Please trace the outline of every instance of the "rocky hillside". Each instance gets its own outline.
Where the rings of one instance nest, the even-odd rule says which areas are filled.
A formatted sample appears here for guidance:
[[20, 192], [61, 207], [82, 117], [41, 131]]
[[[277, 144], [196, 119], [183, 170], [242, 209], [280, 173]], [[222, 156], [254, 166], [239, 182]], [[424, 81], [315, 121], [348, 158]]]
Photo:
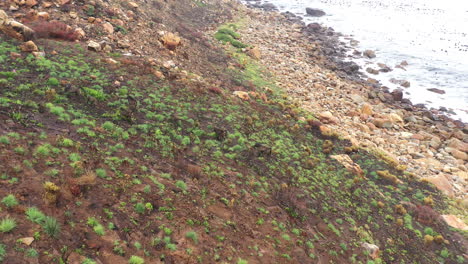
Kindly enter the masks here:
[[[399, 160], [375, 148], [366, 148], [356, 141], [344, 136], [337, 117], [305, 104], [300, 98], [289, 91], [282, 78], [266, 61], [270, 36], [257, 32], [266, 17], [229, 0], [155, 0], [149, 1], [12, 0], [0, 2], [0, 116], [0, 263], [88, 263], [357, 263], [467, 263], [467, 234], [463, 222], [466, 217], [466, 206], [448, 197]], [[318, 47], [314, 52], [317, 73], [329, 74], [336, 62], [328, 61]], [[273, 15], [283, 26], [296, 27], [280, 15]], [[352, 83], [349, 79], [337, 77], [343, 84]]]

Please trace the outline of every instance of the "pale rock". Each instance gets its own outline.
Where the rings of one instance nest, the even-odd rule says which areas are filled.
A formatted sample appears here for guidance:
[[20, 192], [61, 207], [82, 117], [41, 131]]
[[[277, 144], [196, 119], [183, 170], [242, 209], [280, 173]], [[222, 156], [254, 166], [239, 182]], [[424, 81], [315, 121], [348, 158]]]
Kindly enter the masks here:
[[468, 154], [457, 149], [451, 148], [446, 148], [447, 152], [449, 152], [454, 158], [466, 161], [467, 159], [468, 161]]
[[364, 56], [368, 58], [375, 58], [376, 56], [375, 51], [369, 50], [365, 50], [363, 53]]
[[134, 2], [128, 2], [128, 5], [133, 8], [138, 8], [139, 7], [138, 4], [137, 4]]
[[248, 93], [243, 91], [237, 91], [233, 92], [234, 95], [246, 101], [250, 99], [250, 97]]
[[176, 65], [174, 61], [170, 60], [169, 61], [165, 61], [163, 64], [163, 67], [167, 69], [174, 68], [176, 67]]
[[32, 52], [33, 56], [36, 58], [44, 58], [45, 56], [45, 52], [41, 51], [36, 51], [38, 52]]
[[96, 51], [97, 52], [101, 51], [101, 45], [98, 43], [94, 41], [89, 41], [87, 46], [88, 48], [88, 50]]
[[397, 114], [396, 113], [392, 113], [388, 115], [387, 114], [387, 118], [393, 123], [403, 123], [403, 119]]
[[321, 121], [325, 123], [338, 123], [338, 119], [335, 117], [334, 117], [332, 113], [328, 111], [326, 111], [319, 114], [318, 117], [320, 120]]
[[457, 216], [453, 215], [442, 215], [442, 217], [449, 226], [462, 230], [466, 231], [468, 230], [468, 226], [460, 219]]
[[26, 0], [26, 2], [25, 2], [28, 7], [32, 7], [38, 4], [37, 0]]
[[329, 156], [332, 158], [336, 160], [341, 164], [350, 172], [357, 176], [361, 177], [365, 174], [364, 173], [360, 166], [352, 160], [349, 156], [345, 154], [340, 154], [342, 155], [335, 155]]
[[438, 149], [441, 145], [441, 139], [439, 137], [435, 136], [433, 137], [432, 137], [429, 144], [431, 144], [429, 145], [435, 149]]
[[379, 118], [375, 118], [372, 122], [376, 127], [381, 128], [392, 128], [393, 126], [392, 122], [390, 120], [386, 119]]
[[400, 136], [403, 138], [411, 138], [413, 135], [413, 133], [407, 132], [400, 132]]
[[368, 251], [369, 255], [371, 258], [376, 259], [379, 257], [380, 250], [378, 246], [373, 244], [363, 242], [362, 245], [363, 248], [367, 251]]
[[85, 37], [86, 35], [85, 31], [81, 28], [76, 28], [75, 31], [77, 33], [78, 39], [81, 39]]
[[113, 34], [114, 32], [114, 27], [112, 26], [113, 25], [107, 22], [106, 22], [101, 25], [105, 32], [109, 34]]
[[371, 105], [366, 103], [362, 105], [361, 109], [361, 113], [364, 114], [371, 116], [373, 113], [373, 109]]
[[466, 152], [468, 152], [468, 143], [463, 142], [456, 138], [453, 138], [449, 140], [447, 144], [448, 146], [449, 147], [454, 148], [461, 151]]
[[21, 51], [26, 52], [34, 52], [38, 51], [38, 47], [36, 45], [33, 41], [28, 41], [24, 43], [20, 46]]
[[20, 243], [22, 243], [28, 246], [30, 246], [34, 240], [34, 238], [32, 237], [26, 237], [18, 239], [22, 242]]
[[37, 15], [39, 19], [46, 21], [50, 19], [50, 17], [49, 13], [45, 12], [38, 12]]
[[0, 10], [0, 27], [4, 25], [8, 20], [8, 15], [2, 10]]

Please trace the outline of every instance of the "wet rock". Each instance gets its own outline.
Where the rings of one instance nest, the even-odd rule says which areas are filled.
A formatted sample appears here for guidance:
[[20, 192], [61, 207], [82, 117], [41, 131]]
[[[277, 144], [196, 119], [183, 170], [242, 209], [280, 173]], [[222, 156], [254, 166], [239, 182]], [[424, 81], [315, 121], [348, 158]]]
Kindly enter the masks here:
[[379, 74], [379, 71], [369, 67], [365, 70], [368, 72], [368, 73], [376, 75]]
[[322, 10], [314, 8], [306, 8], [306, 11], [307, 15], [315, 17], [320, 17], [326, 15], [326, 13]]
[[436, 88], [428, 88], [427, 90], [431, 92], [433, 92], [439, 94], [445, 94], [446, 92], [444, 90]]
[[323, 28], [319, 25], [321, 24], [315, 23], [311, 23], [307, 25], [307, 29], [308, 29], [312, 31], [317, 32], [321, 30]]
[[391, 92], [392, 97], [393, 95], [393, 100], [397, 101], [401, 101], [403, 98], [403, 90], [399, 89], [395, 89], [395, 90]]
[[368, 58], [375, 58], [376, 56], [376, 55], [375, 51], [371, 50], [365, 50], [363, 53], [364, 56]]
[[38, 47], [36, 45], [33, 41], [28, 41], [24, 43], [20, 46], [21, 51], [26, 52], [36, 52], [38, 51]]
[[410, 82], [405, 80], [398, 80], [394, 78], [393, 78], [389, 80], [391, 83], [399, 85], [406, 88], [410, 87]]
[[392, 69], [388, 66], [387, 65], [382, 63], [378, 63], [377, 65], [378, 65], [380, 69], [379, 70], [380, 72], [384, 72], [384, 73], [392, 71]]
[[88, 50], [94, 51], [97, 52], [101, 51], [101, 45], [98, 43], [94, 41], [89, 41], [87, 46]]

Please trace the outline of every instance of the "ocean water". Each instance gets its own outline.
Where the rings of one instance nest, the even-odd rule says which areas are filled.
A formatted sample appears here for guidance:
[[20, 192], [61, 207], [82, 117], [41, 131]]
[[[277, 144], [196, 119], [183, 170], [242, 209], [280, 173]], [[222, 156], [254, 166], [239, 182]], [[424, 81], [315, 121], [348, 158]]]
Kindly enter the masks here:
[[[429, 108], [437, 109], [444, 107], [450, 110], [452, 118], [468, 122], [468, 1], [462, 0], [267, 0], [262, 2], [275, 4], [281, 11], [289, 11], [304, 17], [306, 23], [316, 22], [333, 28], [344, 35], [342, 39], [350, 48], [350, 59], [358, 63], [364, 72], [367, 67], [378, 69], [377, 63], [383, 63], [391, 67], [393, 71], [376, 75], [367, 74], [369, 77], [379, 80], [382, 84], [392, 89], [403, 88], [406, 98], [410, 99], [414, 104], [423, 103]], [[351, 58], [352, 50], [364, 51], [368, 49], [375, 50], [377, 57], [373, 59]], [[322, 9], [328, 15], [321, 17], [307, 17], [305, 11], [306, 7]], [[408, 88], [404, 88], [391, 82], [392, 78], [399, 80], [407, 80], [412, 85]], [[437, 88], [446, 91], [443, 95], [430, 92], [427, 88]], [[409, 65], [402, 68], [394, 68], [403, 61], [407, 61]], [[350, 38], [358, 41], [358, 46], [352, 46]]]

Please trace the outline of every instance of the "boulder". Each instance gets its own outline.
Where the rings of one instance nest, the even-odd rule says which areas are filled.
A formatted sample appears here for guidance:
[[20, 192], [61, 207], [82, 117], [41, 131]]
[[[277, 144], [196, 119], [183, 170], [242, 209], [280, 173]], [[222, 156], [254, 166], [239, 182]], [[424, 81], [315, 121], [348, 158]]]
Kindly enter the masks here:
[[257, 60], [259, 60], [261, 57], [261, 53], [259, 49], [257, 48], [259, 47], [254, 47], [250, 49], [247, 52], [248, 55], [253, 58]]
[[20, 46], [21, 51], [26, 52], [37, 52], [39, 50], [35, 43], [32, 41], [28, 41], [24, 43]]
[[363, 53], [364, 56], [368, 58], [375, 58], [376, 56], [376, 55], [375, 51], [371, 50], [365, 50]]
[[447, 145], [448, 147], [456, 149], [463, 152], [468, 152], [468, 143], [463, 142], [460, 140], [456, 138], [451, 138], [447, 143]]
[[439, 94], [445, 94], [446, 92], [444, 90], [436, 88], [428, 88], [427, 90], [431, 92], [433, 92]]
[[238, 97], [242, 99], [243, 100], [248, 101], [250, 98], [249, 94], [247, 92], [241, 91], [235, 91], [233, 94]]
[[379, 74], [379, 71], [369, 67], [365, 70], [368, 72], [368, 73], [376, 75]]
[[306, 11], [307, 15], [315, 17], [320, 17], [326, 15], [326, 13], [322, 10], [314, 8], [306, 8]]
[[102, 27], [107, 34], [109, 34], [109, 35], [114, 33], [114, 27], [108, 22], [106, 22], [102, 24]]
[[447, 179], [443, 174], [440, 174], [435, 177], [428, 178], [424, 178], [426, 181], [431, 183], [438, 189], [447, 196], [454, 197], [454, 191], [453, 186]]
[[362, 105], [361, 109], [361, 113], [370, 116], [373, 114], [373, 110], [371, 105], [366, 103]]
[[401, 89], [396, 89], [392, 91], [391, 94], [393, 97], [394, 101], [401, 101], [403, 98], [403, 90]]
[[456, 228], [461, 230], [468, 231], [468, 226], [460, 219], [454, 215], [442, 215], [442, 217], [449, 226]]
[[372, 121], [372, 122], [376, 127], [381, 128], [392, 128], [393, 126], [392, 122], [389, 119], [377, 118]]
[[88, 50], [95, 51], [97, 52], [101, 51], [101, 45], [98, 43], [94, 41], [89, 41], [87, 46]]
[[362, 243], [362, 247], [368, 252], [370, 257], [374, 259], [377, 259], [379, 256], [380, 250], [378, 246], [373, 244], [367, 243], [363, 242], [365, 243]]
[[2, 10], [0, 10], [0, 31], [11, 37], [21, 40], [26, 41], [33, 40], [35, 37], [35, 32], [30, 28], [14, 20], [10, 19], [6, 13]]
[[167, 49], [171, 50], [175, 50], [181, 43], [181, 38], [177, 36], [173, 33], [169, 32], [166, 32], [160, 39], [160, 40]]
[[328, 111], [326, 111], [319, 114], [318, 117], [323, 123], [338, 123], [338, 119], [332, 115], [332, 113]]
[[357, 176], [362, 177], [363, 177], [364, 173], [360, 166], [352, 160], [349, 156], [345, 154], [340, 154], [342, 155], [335, 155], [329, 156], [332, 158], [336, 160], [341, 164], [350, 172]]

